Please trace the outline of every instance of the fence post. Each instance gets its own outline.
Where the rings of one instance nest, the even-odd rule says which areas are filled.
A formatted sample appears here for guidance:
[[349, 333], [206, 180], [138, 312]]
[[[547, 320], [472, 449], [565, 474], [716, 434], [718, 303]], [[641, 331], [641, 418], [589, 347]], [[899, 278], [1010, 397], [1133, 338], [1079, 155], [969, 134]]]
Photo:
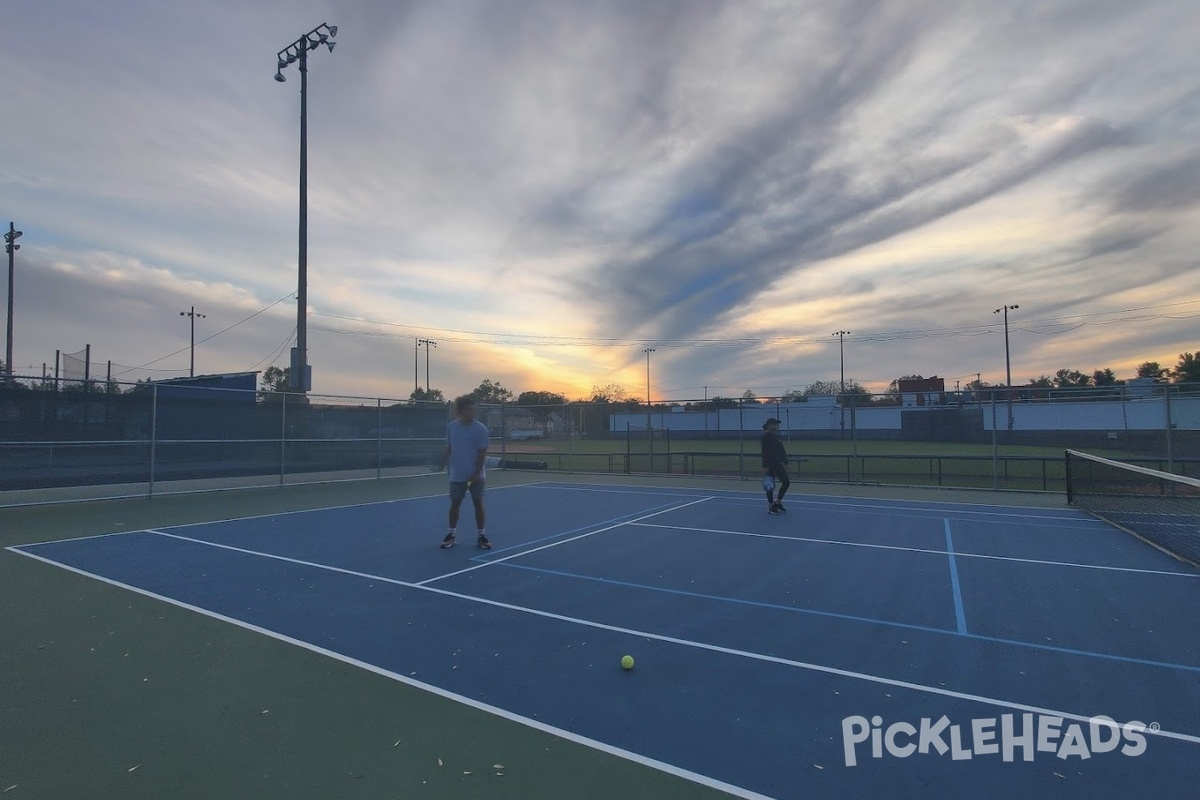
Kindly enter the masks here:
[[377, 398], [377, 480], [382, 480], [382, 402], [381, 398]]
[[287, 393], [282, 391], [281, 396], [281, 457], [280, 480], [280, 487], [284, 487], [285, 479], [286, 449], [286, 403]]
[[850, 394], [851, 412], [852, 451], [853, 455], [853, 474], [856, 481], [863, 479], [860, 468], [860, 461], [857, 446], [857, 403], [856, 399], [857, 395]]
[[1171, 387], [1168, 383], [1164, 388], [1165, 402], [1166, 440], [1167, 462], [1167, 472], [1174, 472], [1173, 465], [1172, 434], [1172, 428]]
[[632, 470], [632, 432], [631, 423], [626, 419], [626, 442], [625, 465], [625, 474], [631, 474]]
[[741, 480], [745, 480], [745, 437], [744, 414], [744, 398], [739, 398], [738, 404], [739, 416], [739, 476]]
[[991, 399], [992, 421], [992, 445], [993, 467], [993, 490], [997, 492], [999, 487], [998, 464], [997, 425], [995, 389], [990, 392]]
[[[568, 463], [567, 472], [572, 475], [574, 471], [573, 457], [574, 449], [574, 442], [577, 432], [574, 428], [574, 423], [571, 404], [565, 403], [563, 408], [564, 432], [566, 433], [568, 442]], [[560, 461], [560, 470], [561, 468], [561, 459]]]
[[501, 399], [500, 404], [501, 422], [500, 426], [501, 448], [501, 465], [503, 466], [507, 458], [506, 444], [507, 442], [507, 429], [506, 406], [505, 402]]
[[154, 490], [156, 459], [157, 431], [157, 384], [153, 384], [152, 389], [151, 439], [150, 447], [149, 497], [153, 498]]

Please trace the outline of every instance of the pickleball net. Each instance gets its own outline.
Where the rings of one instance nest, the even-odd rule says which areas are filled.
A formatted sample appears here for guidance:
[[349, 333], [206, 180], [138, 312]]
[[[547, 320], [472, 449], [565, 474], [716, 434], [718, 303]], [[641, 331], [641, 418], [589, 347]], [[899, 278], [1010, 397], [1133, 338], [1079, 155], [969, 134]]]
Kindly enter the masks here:
[[1121, 462], [1073, 450], [1066, 450], [1066, 482], [1068, 503], [1196, 567], [1200, 567], [1200, 480]]

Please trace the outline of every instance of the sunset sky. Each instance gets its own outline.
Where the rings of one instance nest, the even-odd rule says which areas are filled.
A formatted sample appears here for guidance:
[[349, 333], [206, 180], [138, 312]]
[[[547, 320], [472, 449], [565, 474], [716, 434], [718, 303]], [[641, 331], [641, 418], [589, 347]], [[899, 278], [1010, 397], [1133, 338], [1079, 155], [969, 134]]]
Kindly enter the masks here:
[[323, 22], [338, 26], [336, 50], [309, 53], [309, 353], [315, 392], [406, 398], [414, 387], [414, 339], [433, 338], [432, 385], [453, 397], [490, 378], [513, 390], [556, 390], [574, 399], [611, 382], [644, 397], [649, 346], [654, 399], [779, 392], [839, 377], [838, 330], [845, 330], [846, 375], [877, 391], [904, 373], [1004, 382], [1003, 304], [1021, 306], [1010, 315], [1014, 383], [1066, 368], [1112, 368], [1124, 379], [1145, 359], [1171, 365], [1200, 345], [1200, 4], [1193, 0], [1046, 2], [787, 2], [502, 0], [243, 2], [6, 0], [0, 65], [0, 224], [24, 230], [16, 266], [14, 366], [27, 375], [90, 343], [93, 361], [125, 380], [188, 374], [188, 308], [197, 309], [197, 374], [287, 366], [296, 320], [300, 80], [295, 65], [274, 81], [276, 52]]

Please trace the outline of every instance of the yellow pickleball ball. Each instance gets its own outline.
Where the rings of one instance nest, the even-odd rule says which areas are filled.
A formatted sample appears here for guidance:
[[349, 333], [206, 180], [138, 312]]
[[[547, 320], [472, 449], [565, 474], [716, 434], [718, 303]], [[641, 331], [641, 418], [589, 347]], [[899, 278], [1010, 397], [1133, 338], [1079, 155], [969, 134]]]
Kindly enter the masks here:
[[634, 659], [629, 655], [625, 655], [621, 661], [622, 666], [625, 670], [629, 670], [633, 668], [634, 664]]

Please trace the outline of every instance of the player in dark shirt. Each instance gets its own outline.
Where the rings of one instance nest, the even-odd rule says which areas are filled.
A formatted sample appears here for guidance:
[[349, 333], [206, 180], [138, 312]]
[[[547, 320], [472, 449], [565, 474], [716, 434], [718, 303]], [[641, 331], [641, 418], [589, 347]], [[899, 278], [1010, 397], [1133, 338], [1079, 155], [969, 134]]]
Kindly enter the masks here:
[[[783, 442], [778, 434], [780, 420], [772, 418], [763, 424], [764, 433], [761, 438], [763, 477], [763, 487], [767, 496], [769, 513], [776, 514], [787, 511], [781, 503], [790, 485], [790, 480], [786, 468], [789, 458]], [[774, 487], [778, 485], [778, 495], [774, 495]]]

